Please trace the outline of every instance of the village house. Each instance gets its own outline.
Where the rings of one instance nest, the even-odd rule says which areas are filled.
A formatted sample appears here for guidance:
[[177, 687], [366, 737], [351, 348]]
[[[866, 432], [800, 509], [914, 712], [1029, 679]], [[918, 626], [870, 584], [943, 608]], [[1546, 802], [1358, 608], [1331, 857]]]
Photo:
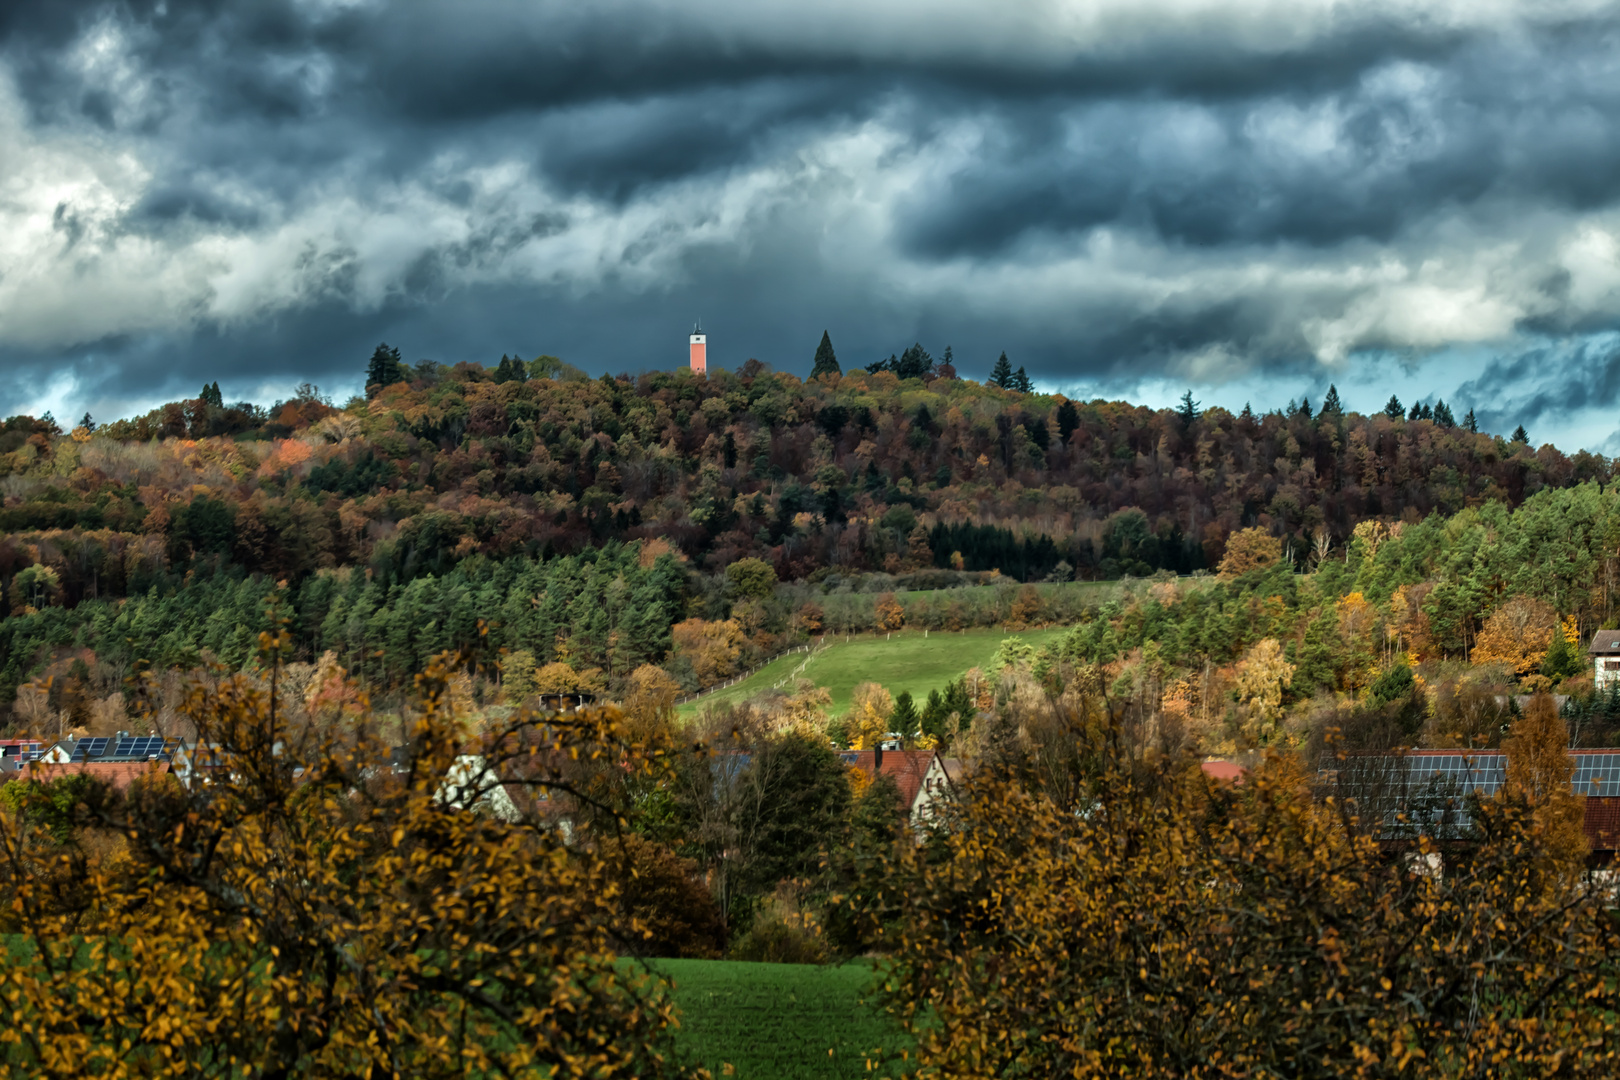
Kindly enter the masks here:
[[1620, 680], [1620, 630], [1600, 630], [1594, 632], [1587, 652], [1593, 658], [1594, 681], [1595, 687], [1602, 691]]
[[933, 816], [936, 804], [945, 799], [962, 777], [962, 765], [958, 759], [942, 757], [936, 750], [905, 750], [880, 748], [875, 750], [841, 751], [839, 755], [847, 767], [860, 771], [870, 780], [882, 775], [892, 778], [899, 788], [902, 804], [914, 826], [920, 826]]
[[24, 778], [46, 782], [63, 775], [84, 774], [104, 782], [117, 790], [124, 790], [141, 777], [163, 775], [170, 771], [176, 754], [184, 751], [184, 740], [120, 732], [113, 736], [78, 736], [61, 740], [46, 747], [12, 778]]

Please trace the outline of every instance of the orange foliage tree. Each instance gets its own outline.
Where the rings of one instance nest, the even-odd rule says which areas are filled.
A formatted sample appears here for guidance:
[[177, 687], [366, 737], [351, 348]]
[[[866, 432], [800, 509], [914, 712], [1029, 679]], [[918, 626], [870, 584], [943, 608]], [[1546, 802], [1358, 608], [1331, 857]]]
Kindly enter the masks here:
[[709, 621], [699, 618], [690, 618], [672, 625], [672, 637], [676, 654], [690, 660], [700, 682], [707, 685], [736, 673], [743, 637], [741, 627], [735, 620]]
[[1532, 815], [1540, 841], [1533, 850], [1564, 865], [1580, 866], [1589, 849], [1583, 828], [1584, 798], [1572, 789], [1574, 763], [1568, 752], [1569, 732], [1551, 695], [1542, 692], [1532, 697], [1523, 715], [1511, 725], [1501, 747], [1508, 757], [1503, 797], [1517, 800], [1532, 807]]
[[1545, 601], [1530, 596], [1518, 595], [1507, 600], [1485, 620], [1470, 657], [1472, 663], [1476, 665], [1499, 663], [1507, 666], [1518, 675], [1528, 675], [1540, 667], [1554, 634], [1561, 627], [1556, 611]]
[[1011, 604], [1008, 623], [1012, 628], [1022, 628], [1042, 622], [1045, 612], [1045, 606], [1038, 590], [1032, 585], [1027, 584], [1021, 588]]
[[905, 621], [905, 612], [894, 593], [886, 592], [879, 595], [874, 607], [874, 618], [877, 628], [882, 631], [890, 632], [903, 628]]
[[1254, 570], [1269, 567], [1280, 561], [1282, 554], [1281, 542], [1262, 527], [1255, 526], [1236, 532], [1227, 539], [1224, 554], [1217, 568], [1219, 577], [1226, 579], [1235, 578]]
[[[289, 722], [272, 687], [240, 676], [191, 688], [183, 709], [213, 752], [187, 787], [171, 780], [134, 786], [126, 797], [96, 785], [74, 809], [75, 834], [120, 837], [117, 857], [94, 858], [80, 839], [64, 844], [47, 873], [31, 873], [18, 820], [8, 815], [0, 832], [0, 859], [15, 872], [3, 916], [11, 952], [0, 974], [0, 1077], [165, 1076], [622, 1077], [686, 1075], [668, 1042], [673, 1008], [650, 978], [618, 963], [616, 942], [646, 940], [651, 932], [621, 904], [622, 854], [588, 836], [570, 841], [547, 817], [487, 812], [497, 791], [545, 790], [550, 806], [567, 805], [572, 785], [552, 764], [596, 760], [626, 771], [663, 775], [671, 748], [630, 739], [617, 712], [598, 710], [560, 716], [523, 713], [476, 737], [448, 707], [448, 668], [440, 661], [419, 679], [420, 700], [402, 761], [368, 710], [342, 723]], [[286, 640], [264, 635], [272, 653]]]

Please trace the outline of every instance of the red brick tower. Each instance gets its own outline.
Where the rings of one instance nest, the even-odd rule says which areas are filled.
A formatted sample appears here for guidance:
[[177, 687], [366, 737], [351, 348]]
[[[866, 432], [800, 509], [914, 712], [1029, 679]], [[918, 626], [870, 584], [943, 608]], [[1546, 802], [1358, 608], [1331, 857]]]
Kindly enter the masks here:
[[689, 341], [689, 361], [692, 371], [696, 373], [706, 373], [706, 335], [702, 332], [699, 324], [691, 335]]

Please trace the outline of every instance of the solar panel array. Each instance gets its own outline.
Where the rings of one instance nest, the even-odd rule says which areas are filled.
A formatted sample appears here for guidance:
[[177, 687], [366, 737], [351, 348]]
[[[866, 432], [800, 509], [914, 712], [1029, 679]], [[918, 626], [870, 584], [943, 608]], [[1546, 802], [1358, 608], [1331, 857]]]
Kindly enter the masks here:
[[1475, 791], [1488, 796], [1496, 793], [1505, 783], [1506, 757], [1498, 753], [1459, 754], [1432, 754], [1412, 755], [1406, 758], [1409, 781], [1418, 783], [1434, 781], [1462, 792]]
[[[1505, 784], [1507, 756], [1498, 752], [1459, 754], [1414, 754], [1406, 758], [1409, 781], [1423, 781], [1434, 779], [1444, 784], [1454, 785], [1461, 791], [1476, 791], [1485, 796], [1495, 795]], [[1620, 752], [1571, 752], [1574, 765], [1572, 787], [1576, 795], [1620, 797]]]
[[119, 739], [112, 755], [118, 757], [147, 759], [153, 756], [161, 756], [173, 753], [178, 746], [179, 739], [166, 739], [161, 736], [136, 736]]
[[1572, 755], [1576, 761], [1572, 787], [1577, 795], [1610, 797], [1620, 796], [1620, 753], [1577, 753]]
[[89, 737], [76, 740], [69, 760], [80, 761], [103, 756], [112, 740], [107, 737]]

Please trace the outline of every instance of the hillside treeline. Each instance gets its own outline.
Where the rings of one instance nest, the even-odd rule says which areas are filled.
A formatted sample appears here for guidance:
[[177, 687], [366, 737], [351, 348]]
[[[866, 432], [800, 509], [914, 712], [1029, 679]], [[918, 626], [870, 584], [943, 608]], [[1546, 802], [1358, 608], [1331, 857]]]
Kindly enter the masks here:
[[1093, 665], [1124, 688], [1151, 682], [1167, 722], [1194, 725], [1211, 753], [1304, 743], [1336, 725], [1343, 735], [1381, 744], [1497, 745], [1513, 695], [1553, 689], [1572, 698], [1567, 710], [1578, 744], [1607, 745], [1620, 739], [1620, 703], [1592, 693], [1591, 667], [1583, 648], [1593, 629], [1620, 626], [1620, 491], [1589, 482], [1570, 489], [1539, 492], [1514, 510], [1499, 502], [1408, 523], [1363, 522], [1345, 545], [1323, 550], [1307, 574], [1286, 563], [1276, 539], [1263, 535], [1246, 571], [1211, 580], [1155, 583], [1098, 607], [1044, 660], [1046, 673], [1068, 664]]
[[0, 434], [0, 584], [34, 561], [55, 566], [65, 603], [144, 590], [155, 571], [213, 555], [296, 584], [323, 567], [364, 566], [392, 580], [445, 572], [463, 558], [564, 555], [613, 541], [665, 537], [699, 569], [719, 569], [749, 555], [770, 561], [784, 581], [825, 570], [901, 572], [927, 566], [995, 570], [1027, 580], [1065, 574], [1085, 579], [1216, 566], [1231, 532], [1258, 524], [1284, 540], [1289, 557], [1301, 560], [1319, 535], [1342, 542], [1360, 520], [1411, 521], [1496, 500], [1512, 506], [1536, 492], [1609, 476], [1606, 458], [1531, 446], [1432, 420], [1340, 412], [1155, 410], [1118, 402], [1080, 402], [949, 377], [899, 379], [893, 371], [829, 374], [809, 382], [750, 363], [737, 373], [660, 372], [595, 380], [555, 367], [556, 378], [524, 378], [521, 364], [401, 367], [399, 380], [337, 409], [310, 387], [270, 411], [220, 403], [216, 389], [134, 419], [63, 433], [53, 423], [13, 417]]

